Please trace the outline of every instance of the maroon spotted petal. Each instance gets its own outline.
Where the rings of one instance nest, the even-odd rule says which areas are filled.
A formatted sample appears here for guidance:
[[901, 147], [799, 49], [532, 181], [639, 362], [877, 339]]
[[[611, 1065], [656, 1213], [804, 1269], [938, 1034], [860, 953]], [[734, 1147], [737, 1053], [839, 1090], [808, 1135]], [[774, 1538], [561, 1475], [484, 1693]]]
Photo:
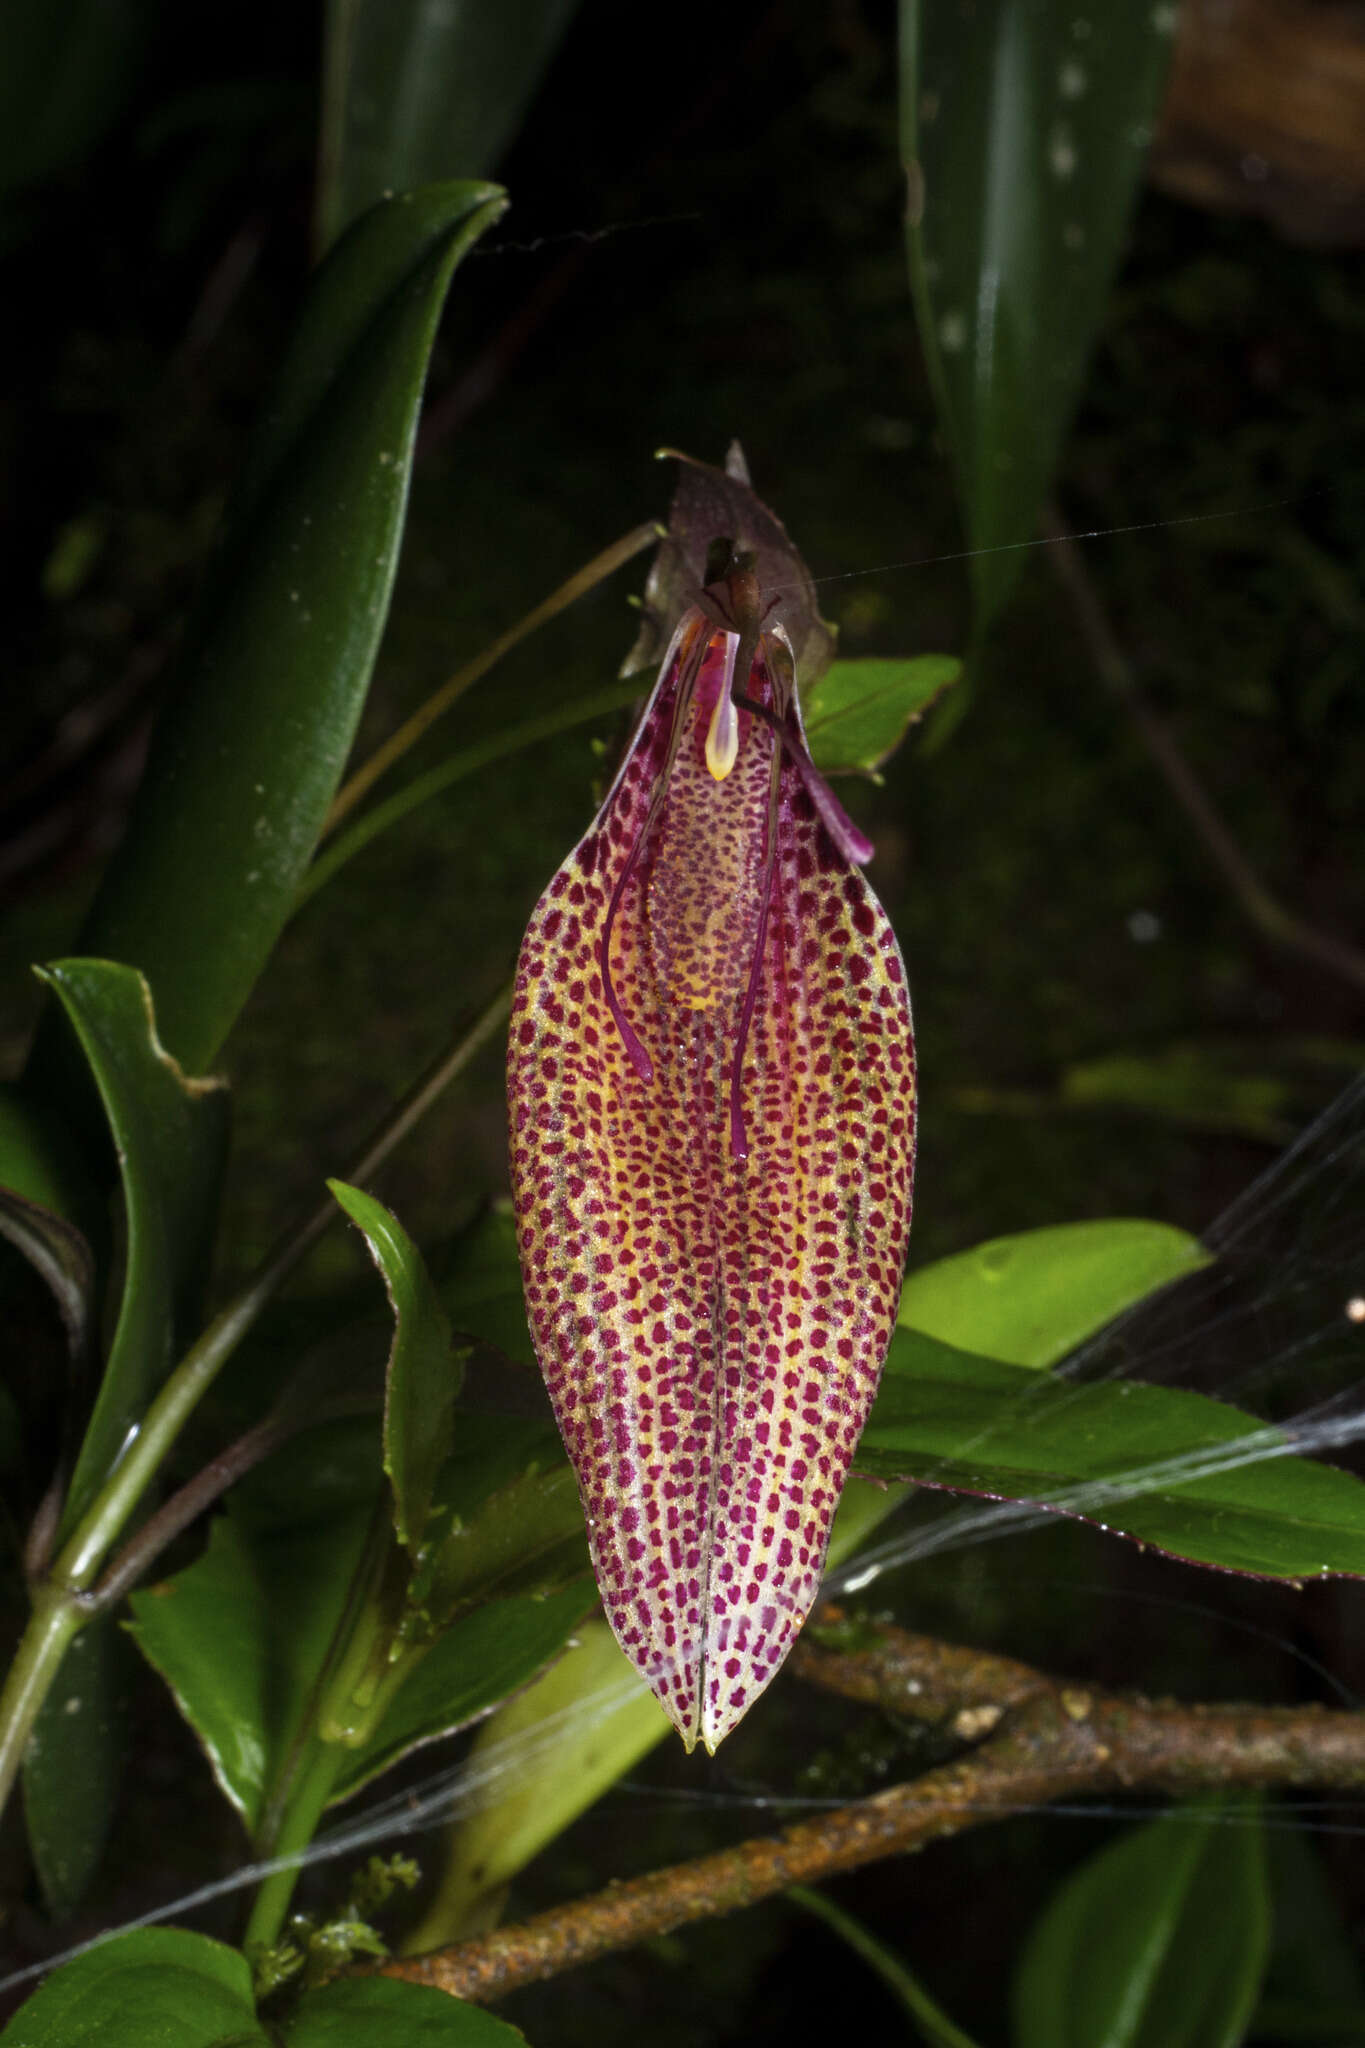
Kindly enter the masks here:
[[[905, 973], [888, 919], [815, 808], [796, 706], [785, 701], [782, 635], [762, 632], [743, 691], [770, 716], [726, 708], [736, 640], [705, 605], [683, 620], [625, 764], [594, 826], [556, 875], [535, 910], [520, 953], [509, 1049], [512, 1171], [529, 1320], [557, 1419], [580, 1483], [596, 1574], [611, 1625], [685, 1739], [714, 1749], [776, 1672], [816, 1597], [834, 1510], [873, 1397], [895, 1319], [909, 1225], [914, 1133], [914, 1050]], [[738, 719], [738, 739], [726, 768], [726, 719]]]

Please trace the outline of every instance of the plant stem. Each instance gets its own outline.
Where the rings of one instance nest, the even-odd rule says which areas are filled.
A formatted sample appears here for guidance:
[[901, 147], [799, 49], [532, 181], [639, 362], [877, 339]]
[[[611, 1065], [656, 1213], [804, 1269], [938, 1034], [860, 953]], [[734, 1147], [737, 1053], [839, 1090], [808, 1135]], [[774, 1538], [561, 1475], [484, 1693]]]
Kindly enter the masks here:
[[257, 1944], [267, 1946], [277, 1941], [297, 1882], [299, 1865], [315, 1833], [347, 1754], [340, 1745], [316, 1743], [307, 1765], [297, 1781], [270, 1854], [275, 1858], [298, 1857], [299, 1863], [277, 1871], [263, 1881], [253, 1903], [242, 1945]]
[[1167, 727], [1143, 696], [1073, 539], [1065, 532], [1055, 507], [1049, 507], [1045, 522], [1051, 560], [1075, 608], [1077, 620], [1103, 683], [1124, 704], [1145, 747], [1249, 922], [1273, 943], [1295, 951], [1359, 989], [1365, 990], [1365, 955], [1341, 939], [1308, 924], [1284, 907], [1258, 877]]
[[86, 1621], [75, 1600], [48, 1593], [41, 1597], [20, 1641], [0, 1698], [0, 1811], [4, 1806], [22, 1765], [25, 1750], [39, 1712], [72, 1640]]
[[644, 549], [658, 542], [661, 530], [651, 521], [636, 527], [591, 560], [535, 608], [447, 680], [369, 758], [340, 788], [324, 825], [324, 839], [351, 812], [377, 780], [420, 739], [454, 702], [513, 648]]
[[[104, 1602], [85, 1599], [110, 1551], [197, 1404], [283, 1282], [341, 1213], [329, 1194], [302, 1223], [288, 1230], [245, 1290], [221, 1310], [174, 1369], [149, 1408], [131, 1444], [57, 1558], [48, 1581], [35, 1595], [34, 1611], [21, 1638], [0, 1699], [0, 1812], [13, 1786], [33, 1723], [71, 1640]], [[439, 1056], [387, 1118], [343, 1178], [362, 1183], [374, 1173], [451, 1082], [494, 1035], [510, 1008], [511, 989], [505, 984], [466, 1033]], [[144, 1568], [156, 1551], [143, 1550], [139, 1560]], [[129, 1577], [120, 1573], [120, 1591]]]
[[765, 1837], [609, 1887], [605, 1891], [424, 1957], [391, 1959], [379, 1973], [431, 1985], [468, 2000], [489, 2002], [512, 1990], [686, 1924], [733, 1912], [788, 1888], [928, 1846], [933, 1841], [1060, 1798], [1159, 1791], [1183, 1795], [1206, 1788], [1290, 1786], [1365, 1788], [1365, 1713], [1146, 1700], [1068, 1684], [1019, 1664], [888, 1628], [871, 1652], [825, 1652], [807, 1641], [793, 1655], [802, 1675], [843, 1694], [942, 1721], [968, 1746], [957, 1758], [908, 1782]]

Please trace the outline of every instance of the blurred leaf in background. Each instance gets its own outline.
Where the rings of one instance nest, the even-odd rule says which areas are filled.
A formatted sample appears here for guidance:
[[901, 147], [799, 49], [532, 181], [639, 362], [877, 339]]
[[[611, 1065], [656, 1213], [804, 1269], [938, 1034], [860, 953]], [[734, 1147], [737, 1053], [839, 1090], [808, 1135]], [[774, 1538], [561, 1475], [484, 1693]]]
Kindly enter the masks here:
[[577, 0], [525, 0], [516, 8], [490, 8], [480, 0], [328, 0], [317, 201], [317, 245], [324, 250], [357, 214], [384, 195], [441, 180], [485, 175], [509, 144], [576, 8]]
[[971, 563], [978, 640], [1014, 584], [1035, 526], [1082, 383], [1121, 252], [1166, 71], [1177, 8], [1147, 0], [1113, 0], [1094, 8], [1079, 0], [901, 0], [901, 134], [907, 176], [910, 268], [920, 339], [954, 466], [968, 543], [981, 553]]

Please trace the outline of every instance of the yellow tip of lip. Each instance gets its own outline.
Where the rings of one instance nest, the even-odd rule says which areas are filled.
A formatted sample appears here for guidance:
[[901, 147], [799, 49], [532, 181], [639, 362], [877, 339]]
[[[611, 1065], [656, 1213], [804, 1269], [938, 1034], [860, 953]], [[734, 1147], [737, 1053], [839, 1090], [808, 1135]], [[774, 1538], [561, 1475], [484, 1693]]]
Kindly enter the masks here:
[[727, 689], [718, 699], [708, 730], [705, 747], [705, 757], [707, 768], [716, 781], [723, 781], [734, 767], [739, 747], [739, 723], [738, 712]]

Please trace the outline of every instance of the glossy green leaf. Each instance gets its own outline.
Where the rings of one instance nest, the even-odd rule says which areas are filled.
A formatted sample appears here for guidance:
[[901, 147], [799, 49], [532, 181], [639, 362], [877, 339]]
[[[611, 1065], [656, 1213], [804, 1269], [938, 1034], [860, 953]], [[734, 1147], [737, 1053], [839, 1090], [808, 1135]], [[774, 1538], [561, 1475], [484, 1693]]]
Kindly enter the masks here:
[[[954, 465], [969, 544], [975, 550], [1005, 549], [1031, 538], [1082, 383], [1121, 249], [1167, 65], [1176, 8], [1163, 4], [1087, 5], [1084, 0], [981, 0], [974, 6], [901, 0], [901, 134], [909, 187], [909, 254], [919, 332]], [[980, 554], [971, 561], [979, 631], [1008, 594], [1024, 557], [1014, 551]]]
[[456, 1330], [495, 1347], [516, 1362], [535, 1368], [536, 1359], [527, 1321], [517, 1246], [516, 1224], [509, 1201], [493, 1203], [453, 1246], [438, 1280], [441, 1298]]
[[173, 1578], [132, 1595], [132, 1636], [167, 1682], [181, 1711], [203, 1745], [220, 1787], [253, 1831], [259, 1822], [266, 1798], [304, 1722], [313, 1688], [337, 1625], [370, 1520], [370, 1508], [340, 1519], [271, 1535], [250, 1529], [231, 1511], [214, 1521], [205, 1555]]
[[68, 959], [39, 971], [61, 1003], [97, 1085], [118, 1154], [126, 1215], [126, 1265], [122, 1299], [107, 1362], [68, 1494], [62, 1528], [69, 1533], [103, 1481], [196, 1326], [211, 1247], [227, 1139], [228, 1097], [221, 1081], [189, 1077], [163, 1047], [148, 985], [135, 970], [106, 960]]
[[[351, 745], [389, 603], [406, 501], [416, 423], [430, 349], [450, 276], [464, 251], [503, 208], [495, 187], [462, 184], [437, 187], [378, 206], [358, 222], [317, 276], [237, 494], [220, 556], [190, 627], [176, 685], [163, 711], [128, 832], [105, 878], [84, 931], [85, 947], [142, 967], [156, 992], [162, 1039], [189, 1068], [213, 1058], [289, 915]], [[54, 1084], [40, 1048], [39, 1071]]]
[[1081, 1385], [955, 1349], [901, 1326], [895, 1333], [878, 1397], [854, 1462], [859, 1472], [1009, 1500], [1025, 1500], [1091, 1521], [1187, 1560], [1252, 1574], [1297, 1580], [1328, 1573], [1365, 1574], [1365, 1484], [1347, 1472], [1294, 1456], [1283, 1433], [1236, 1409], [1200, 1395], [1122, 1380]]
[[446, 1534], [432, 1539], [432, 1556], [422, 1575], [422, 1604], [437, 1626], [492, 1590], [523, 1590], [587, 1570], [582, 1510], [574, 1474], [557, 1448], [546, 1469], [529, 1469], [508, 1480], [466, 1516], [456, 1513]]
[[1200, 1241], [1167, 1225], [1139, 1220], [1116, 1219], [1044, 1228], [991, 1240], [912, 1273], [903, 1288], [899, 1322], [959, 1348], [1020, 1365], [1043, 1367], [1055, 1363], [1117, 1315], [1164, 1285], [1212, 1262]]
[[823, 773], [875, 772], [902, 743], [909, 728], [960, 675], [962, 662], [953, 657], [926, 655], [904, 659], [867, 658], [836, 661], [802, 698], [803, 718], [812, 757]]
[[562, 1649], [572, 1633], [597, 1604], [597, 1593], [583, 1557], [581, 1573], [557, 1591], [529, 1593], [488, 1601], [458, 1618], [435, 1642], [400, 1685], [372, 1738], [348, 1753], [333, 1793], [334, 1800], [347, 1798], [416, 1747], [475, 1722], [530, 1682]]
[[1295, 1082], [1289, 1074], [1251, 1072], [1220, 1049], [1189, 1044], [1146, 1055], [1116, 1053], [1067, 1067], [1060, 1078], [1059, 1099], [1067, 1107], [1124, 1109], [1170, 1121], [1193, 1129], [1227, 1131], [1280, 1147], [1291, 1143], [1298, 1126]]
[[467, 1765], [476, 1777], [482, 1759], [512, 1744], [525, 1761], [513, 1776], [499, 1778], [500, 1794], [456, 1822], [439, 1887], [408, 1946], [419, 1953], [471, 1932], [480, 1922], [483, 1906], [620, 1777], [669, 1734], [672, 1725], [623, 1654], [605, 1620], [584, 1621], [561, 1657], [533, 1684], [503, 1705], [480, 1732]]
[[524, 2048], [525, 2036], [517, 2029], [480, 2008], [432, 1988], [379, 1977], [361, 1977], [338, 1981], [305, 1993], [282, 2028], [281, 2038], [286, 2048]]
[[1265, 1965], [1270, 1927], [1263, 1827], [1238, 1820], [1223, 1824], [1218, 1800], [1183, 1806], [1126, 1833], [1087, 1861], [1063, 1883], [1030, 1934], [1014, 1986], [1016, 2048], [1240, 2048]]
[[96, 1246], [102, 1247], [105, 1233], [98, 1198], [66, 1131], [20, 1086], [0, 1084], [0, 1234], [8, 1238], [42, 1277], [52, 1293], [63, 1321], [73, 1357], [84, 1354], [91, 1332], [96, 1278]]
[[395, 1527], [400, 1541], [412, 1552], [422, 1543], [431, 1511], [436, 1474], [452, 1450], [454, 1410], [463, 1372], [463, 1356], [453, 1351], [450, 1325], [418, 1249], [389, 1212], [373, 1197], [336, 1179], [327, 1183], [339, 1205], [363, 1233], [384, 1280], [395, 1322], [387, 1373], [384, 1424], [384, 1467], [393, 1488]]
[[129, 1932], [95, 1946], [54, 1972], [9, 2022], [0, 2036], [0, 2048], [240, 2048], [264, 2048], [268, 2038], [256, 2022], [249, 1966], [240, 1952], [203, 1936], [175, 1929], [151, 1928]]
[[45, 1904], [54, 1917], [66, 1917], [82, 1899], [102, 1858], [116, 1809], [125, 1762], [125, 1691], [131, 1654], [112, 1617], [98, 1617], [73, 1640], [38, 1715], [23, 1761], [24, 1826]]
[[324, 247], [356, 214], [389, 191], [404, 190], [439, 179], [485, 176], [517, 132], [517, 127], [575, 9], [576, 0], [524, 0], [515, 9], [495, 8], [464, 0], [438, 7], [425, 0], [328, 0], [319, 209], [321, 239]]

